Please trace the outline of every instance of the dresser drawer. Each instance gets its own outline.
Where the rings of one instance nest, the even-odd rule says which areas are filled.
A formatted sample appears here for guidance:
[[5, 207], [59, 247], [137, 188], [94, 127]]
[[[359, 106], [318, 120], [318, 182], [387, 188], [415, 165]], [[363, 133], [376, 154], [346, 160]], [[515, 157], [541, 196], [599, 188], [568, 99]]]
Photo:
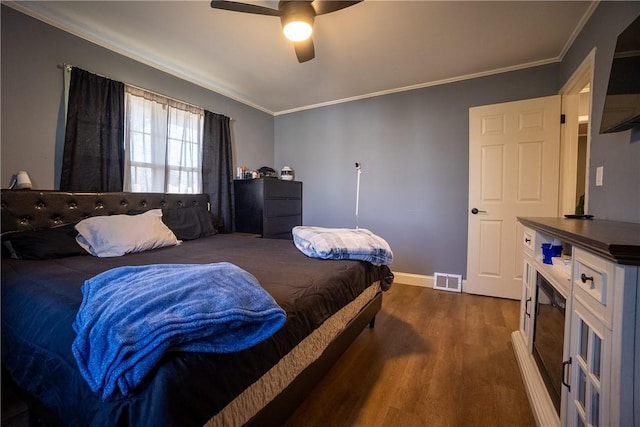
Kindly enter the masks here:
[[576, 248], [573, 257], [573, 273], [572, 275], [574, 295], [600, 319], [610, 328], [612, 320], [612, 309], [614, 288], [613, 285], [614, 265], [610, 262], [589, 253]]
[[292, 239], [292, 235], [291, 231], [293, 227], [301, 225], [301, 218], [298, 214], [294, 216], [270, 217], [265, 217], [263, 228], [263, 238], [273, 238]]
[[527, 250], [532, 256], [535, 246], [535, 231], [526, 227], [525, 227], [523, 231], [523, 243], [525, 250]]
[[298, 215], [302, 215], [302, 203], [300, 199], [271, 199], [265, 200], [264, 207], [264, 215], [268, 217]]
[[302, 195], [302, 183], [295, 181], [285, 181], [273, 179], [264, 179], [264, 199], [279, 198], [284, 198], [301, 199]]

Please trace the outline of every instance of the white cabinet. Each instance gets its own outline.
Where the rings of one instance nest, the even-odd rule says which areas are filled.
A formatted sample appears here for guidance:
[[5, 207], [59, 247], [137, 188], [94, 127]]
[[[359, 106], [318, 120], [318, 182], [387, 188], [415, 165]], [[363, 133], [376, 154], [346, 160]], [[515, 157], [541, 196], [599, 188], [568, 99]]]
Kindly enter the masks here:
[[604, 259], [588, 251], [577, 248], [573, 258], [573, 311], [571, 321], [570, 355], [571, 359], [571, 388], [567, 401], [567, 421], [569, 426], [615, 426], [638, 425], [640, 414], [634, 415], [634, 369], [640, 369], [635, 362], [636, 330], [640, 328], [640, 313], [636, 313], [640, 299], [638, 273], [638, 267], [621, 265]]
[[[555, 218], [518, 218], [525, 227], [523, 249], [523, 285], [519, 329], [512, 334], [514, 348], [532, 408], [539, 426], [558, 425], [573, 427], [594, 426], [640, 426], [640, 385], [635, 382], [640, 378], [640, 282], [639, 274], [640, 256], [640, 224], [619, 223], [610, 221], [574, 221]], [[542, 319], [535, 319], [540, 307], [545, 308], [542, 294], [538, 308], [537, 301], [540, 276], [566, 298], [562, 358], [560, 365], [551, 369], [561, 373], [562, 390], [559, 407], [553, 405], [548, 385], [549, 375], [541, 372], [540, 363], [536, 363], [536, 321], [543, 325]], [[540, 246], [555, 239], [562, 242], [565, 252], [571, 254], [571, 265], [565, 269], [542, 263]]]
[[[525, 226], [522, 245], [523, 253], [522, 295], [519, 324], [519, 330], [512, 333], [512, 341], [531, 405], [538, 425], [551, 427], [560, 425], [560, 418], [552, 400], [545, 386], [545, 380], [538, 370], [534, 355], [534, 347], [535, 325], [538, 303], [537, 280], [541, 270], [545, 270], [545, 279], [553, 282], [555, 287], [559, 287], [563, 289], [562, 293], [565, 297], [570, 281], [570, 276], [549, 266], [543, 265], [541, 243], [549, 243], [553, 240]], [[560, 337], [560, 359], [565, 355], [564, 344]], [[542, 295], [540, 303], [546, 305], [550, 301]], [[564, 322], [559, 327], [564, 330]], [[561, 281], [566, 283], [558, 285]]]
[[604, 426], [615, 425], [610, 423], [610, 407], [605, 400], [608, 395], [610, 373], [607, 367], [611, 367], [611, 350], [610, 332], [579, 299], [574, 299], [571, 316], [570, 347], [570, 355], [569, 364], [564, 366], [570, 366], [570, 378], [567, 384], [566, 418], [568, 426]]

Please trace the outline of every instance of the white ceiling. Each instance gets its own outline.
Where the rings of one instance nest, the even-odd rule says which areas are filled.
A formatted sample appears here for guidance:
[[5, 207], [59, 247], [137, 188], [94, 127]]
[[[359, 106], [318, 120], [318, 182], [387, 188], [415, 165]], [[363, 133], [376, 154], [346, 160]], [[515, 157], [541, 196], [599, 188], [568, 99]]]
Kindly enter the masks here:
[[[3, 2], [14, 8], [95, 43], [244, 103], [276, 115], [312, 107], [545, 64], [561, 60], [597, 4], [591, 1], [444, 1], [366, 1], [333, 13], [316, 17], [313, 36], [316, 58], [303, 64], [298, 63], [291, 43], [283, 37], [279, 18], [211, 9], [209, 1], [49, 1]], [[277, 1], [246, 1], [276, 8]]]

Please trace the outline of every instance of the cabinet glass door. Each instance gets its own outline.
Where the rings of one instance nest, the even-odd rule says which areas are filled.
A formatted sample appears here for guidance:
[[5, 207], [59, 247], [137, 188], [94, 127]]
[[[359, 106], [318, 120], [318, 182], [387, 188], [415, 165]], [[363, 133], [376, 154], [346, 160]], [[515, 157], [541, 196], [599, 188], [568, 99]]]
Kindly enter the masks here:
[[589, 426], [598, 427], [602, 425], [601, 400], [603, 356], [603, 346], [605, 327], [578, 301], [574, 299], [574, 308], [572, 318], [571, 353], [572, 357], [571, 387], [569, 395], [568, 420], [568, 425], [576, 427]]
[[534, 303], [532, 296], [533, 292], [533, 283], [535, 275], [535, 272], [531, 263], [525, 257], [523, 264], [523, 274], [522, 278], [523, 282], [522, 297], [521, 301], [520, 330], [527, 343], [527, 347], [531, 352], [532, 340], [532, 332]]

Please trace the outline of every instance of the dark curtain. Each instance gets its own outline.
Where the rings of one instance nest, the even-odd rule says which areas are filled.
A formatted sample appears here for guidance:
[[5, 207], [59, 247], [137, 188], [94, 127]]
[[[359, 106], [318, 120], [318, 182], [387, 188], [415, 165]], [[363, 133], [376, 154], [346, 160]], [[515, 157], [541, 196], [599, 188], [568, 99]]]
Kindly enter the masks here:
[[123, 190], [124, 154], [124, 84], [88, 72], [74, 67], [71, 72], [65, 140], [61, 177], [60, 190], [65, 191], [106, 192]]
[[232, 187], [233, 183], [232, 154], [230, 128], [230, 118], [205, 110], [204, 114], [203, 155], [202, 171], [203, 181], [203, 193], [209, 194], [211, 205], [211, 211], [218, 221], [218, 231], [227, 233], [233, 231], [233, 200]]

